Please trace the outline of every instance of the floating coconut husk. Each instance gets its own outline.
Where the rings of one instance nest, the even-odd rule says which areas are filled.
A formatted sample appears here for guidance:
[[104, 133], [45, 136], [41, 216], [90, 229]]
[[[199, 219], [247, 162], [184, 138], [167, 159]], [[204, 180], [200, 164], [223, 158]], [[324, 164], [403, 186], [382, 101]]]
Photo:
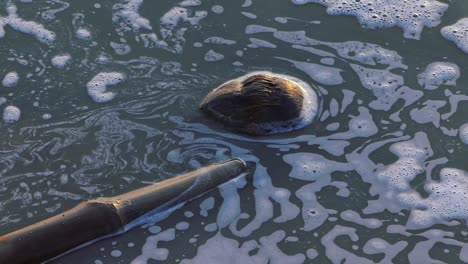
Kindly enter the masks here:
[[194, 198], [238, 176], [247, 170], [246, 164], [241, 159], [233, 159], [225, 162], [208, 166], [186, 174], [118, 196], [106, 198], [100, 198], [82, 203], [70, 210], [30, 226], [0, 237], [0, 263], [16, 264], [21, 263], [40, 263], [60, 255], [84, 244], [95, 241], [100, 238], [118, 234], [145, 222], [149, 217], [165, 212]]
[[201, 110], [205, 112], [226, 126], [226, 128], [239, 132], [255, 135], [264, 135], [287, 132], [301, 128], [311, 123], [314, 119], [318, 111], [318, 98], [316, 92], [308, 85], [304, 82], [296, 78], [289, 76], [276, 74], [269, 72], [255, 72], [227, 82], [212, 91], [205, 97], [200, 106]]

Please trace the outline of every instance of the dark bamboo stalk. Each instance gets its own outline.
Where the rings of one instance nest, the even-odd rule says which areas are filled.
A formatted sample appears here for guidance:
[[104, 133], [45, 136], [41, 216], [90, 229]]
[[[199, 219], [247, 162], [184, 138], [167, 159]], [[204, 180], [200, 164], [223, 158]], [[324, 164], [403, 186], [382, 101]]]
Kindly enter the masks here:
[[246, 164], [241, 159], [233, 159], [219, 164], [214, 164], [183, 175], [118, 196], [106, 198], [100, 198], [82, 203], [70, 210], [30, 226], [0, 237], [0, 263], [14, 264], [19, 263], [40, 263], [60, 255], [86, 243], [108, 236], [123, 232], [141, 223], [140, 219], [150, 214], [156, 214], [188, 201], [238, 176], [247, 170]]

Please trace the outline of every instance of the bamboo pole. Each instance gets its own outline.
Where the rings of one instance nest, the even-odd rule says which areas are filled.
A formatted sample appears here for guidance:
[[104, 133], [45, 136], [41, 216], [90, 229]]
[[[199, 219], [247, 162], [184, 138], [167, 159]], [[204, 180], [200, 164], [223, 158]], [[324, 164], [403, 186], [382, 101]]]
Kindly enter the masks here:
[[238, 176], [247, 170], [246, 164], [241, 159], [233, 159], [220, 163], [211, 165], [186, 174], [182, 175], [121, 195], [107, 198], [103, 197], [81, 203], [72, 209], [50, 218], [6, 235], [0, 237], [0, 263], [14, 264], [19, 263], [40, 263], [65, 253], [85, 243], [89, 243], [98, 239], [118, 234], [142, 223], [142, 218], [166, 211], [182, 203], [189, 201], [214, 188]]

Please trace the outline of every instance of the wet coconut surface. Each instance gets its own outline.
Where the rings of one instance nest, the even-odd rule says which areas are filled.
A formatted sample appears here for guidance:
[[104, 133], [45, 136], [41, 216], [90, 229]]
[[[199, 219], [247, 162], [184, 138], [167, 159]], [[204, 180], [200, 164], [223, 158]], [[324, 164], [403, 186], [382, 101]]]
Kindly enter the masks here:
[[[301, 128], [313, 120], [301, 120], [302, 111], [311, 111], [306, 105], [313, 99], [313, 104], [318, 105], [317, 97], [309, 98], [311, 93], [316, 93], [312, 90], [306, 91], [298, 84], [284, 76], [275, 75], [266, 73], [253, 73], [225, 83], [212, 91], [205, 97], [200, 106], [201, 110], [207, 113], [222, 123], [229, 129], [238, 132], [256, 135], [265, 135], [277, 133], [282, 133]], [[312, 112], [307, 114], [314, 118], [316, 114]]]

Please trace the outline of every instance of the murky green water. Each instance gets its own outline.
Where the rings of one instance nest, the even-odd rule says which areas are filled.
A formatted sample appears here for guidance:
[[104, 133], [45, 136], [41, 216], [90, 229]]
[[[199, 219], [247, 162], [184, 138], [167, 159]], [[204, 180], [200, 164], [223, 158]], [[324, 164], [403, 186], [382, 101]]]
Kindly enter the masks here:
[[[4, 37], [0, 39], [0, 77], [14, 70], [20, 78], [13, 87], [0, 87], [1, 111], [10, 104], [18, 107], [22, 114], [16, 123], [0, 123], [0, 234], [4, 234], [67, 210], [84, 200], [123, 193], [217, 161], [238, 157], [257, 163], [252, 181], [228, 185], [182, 207], [161, 222], [148, 224], [115, 237], [103, 240], [52, 261], [56, 263], [408, 263], [468, 263], [468, 167], [466, 159], [468, 95], [467, 54], [440, 34], [440, 30], [468, 16], [468, 1], [450, 1], [437, 26], [423, 29], [419, 39], [405, 38], [401, 27], [375, 29], [362, 27], [355, 16], [328, 16], [325, 6], [312, 3], [298, 6], [287, 0], [231, 1], [185, 1], [183, 5], [173, 1], [146, 1], [129, 6], [123, 1], [12, 1], [0, 0], [0, 25], [6, 24]], [[298, 77], [316, 87], [322, 98], [322, 112], [317, 121], [303, 130], [264, 138], [231, 134], [199, 112], [198, 104], [211, 89], [228, 80], [259, 69]], [[122, 73], [123, 80], [107, 87], [105, 92], [86, 88], [94, 77], [109, 72]], [[423, 16], [435, 1], [427, 0], [419, 16]], [[69, 57], [62, 68], [57, 54]], [[39, 23], [31, 28], [23, 21]], [[47, 38], [50, 32], [56, 33], [53, 41]], [[95, 102], [100, 98], [109, 98], [107, 102]]]

